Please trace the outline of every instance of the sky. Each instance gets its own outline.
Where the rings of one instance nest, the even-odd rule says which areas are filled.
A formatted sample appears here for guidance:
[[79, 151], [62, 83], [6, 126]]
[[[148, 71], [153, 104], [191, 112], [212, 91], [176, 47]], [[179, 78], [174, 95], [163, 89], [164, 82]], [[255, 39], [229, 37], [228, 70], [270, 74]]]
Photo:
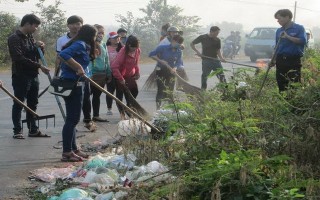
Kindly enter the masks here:
[[[183, 9], [182, 15], [197, 16], [201, 18], [199, 24], [203, 26], [213, 25], [224, 21], [229, 22], [239, 23], [243, 24], [244, 30], [249, 31], [257, 26], [273, 26], [278, 27], [279, 25], [274, 17], [274, 13], [279, 9], [288, 8], [294, 13], [295, 1], [297, 6], [295, 22], [310, 28], [320, 26], [320, 1], [318, 0], [258, 0], [167, 0], [167, 4], [173, 6], [178, 6]], [[128, 11], [132, 12], [134, 16], [141, 17], [142, 13], [138, 8], [145, 8], [150, 0], [61, 0], [62, 4], [59, 9], [66, 11], [66, 17], [76, 14], [82, 16], [84, 23], [94, 24], [98, 23], [106, 26], [111, 25], [119, 25], [116, 21], [115, 15], [118, 14], [125, 16]], [[18, 3], [13, 0], [0, 0], [0, 11], [8, 12], [20, 18], [27, 14], [38, 9], [34, 6], [39, 0], [29, 0], [28, 2]], [[54, 0], [46, 0], [46, 5], [54, 2]]]

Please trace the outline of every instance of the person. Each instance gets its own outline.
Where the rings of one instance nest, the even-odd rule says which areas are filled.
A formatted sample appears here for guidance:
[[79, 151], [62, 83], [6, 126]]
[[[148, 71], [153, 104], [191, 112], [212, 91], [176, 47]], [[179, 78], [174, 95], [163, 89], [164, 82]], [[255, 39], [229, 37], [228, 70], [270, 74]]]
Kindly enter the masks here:
[[304, 53], [304, 48], [306, 44], [307, 39], [305, 30], [303, 26], [295, 23], [292, 20], [292, 12], [288, 9], [282, 9], [277, 11], [274, 15], [281, 27], [277, 29], [276, 34], [276, 43], [278, 43], [279, 41], [278, 48], [274, 50], [276, 51], [276, 59], [275, 63], [270, 63], [271, 66], [276, 65], [276, 77], [278, 88], [280, 92], [287, 90], [291, 82], [301, 82], [301, 69], [302, 65], [301, 62], [301, 58]]
[[[162, 39], [158, 45], [158, 46], [165, 45], [170, 45], [171, 43], [171, 41], [174, 35], [182, 35], [183, 33], [183, 31], [180, 31], [180, 29], [174, 26], [170, 26], [167, 30], [167, 36], [163, 39]], [[188, 77], [185, 70], [183, 64], [183, 60], [182, 62], [182, 66], [177, 69], [177, 74], [182, 78], [187, 81], [188, 79]], [[180, 80], [177, 80], [176, 84], [176, 88], [179, 90], [183, 90], [182, 84]], [[185, 50], [183, 49], [185, 48], [183, 44], [182, 44], [178, 46], [181, 50]]]
[[[106, 46], [102, 43], [105, 33], [104, 27], [102, 25], [96, 24], [94, 26], [97, 30], [98, 32], [96, 40], [96, 47], [97, 55], [96, 59], [90, 62], [89, 67], [90, 70], [92, 74], [91, 79], [97, 83], [97, 84], [103, 88], [106, 84], [107, 75], [107, 71], [108, 67], [110, 69], [109, 59], [108, 54], [106, 50]], [[99, 115], [100, 105], [100, 97], [102, 92], [98, 89], [90, 84], [91, 91], [92, 97], [92, 102], [93, 116], [92, 120], [98, 122], [108, 122], [108, 120], [100, 117]]]
[[[226, 51], [229, 52], [223, 56], [228, 57], [230, 56], [230, 58], [233, 58], [236, 52], [236, 42], [237, 38], [236, 33], [235, 31], [231, 31], [229, 36], [224, 40], [225, 45], [227, 45], [227, 47], [231, 47], [232, 48], [230, 51]], [[232, 46], [229, 46], [230, 45]]]
[[175, 82], [175, 76], [172, 74], [175, 73], [178, 68], [182, 66], [182, 51], [180, 47], [184, 40], [182, 36], [178, 35], [174, 35], [171, 40], [171, 44], [158, 46], [157, 48], [149, 53], [149, 57], [157, 61], [156, 73], [157, 77], [157, 86], [158, 88], [156, 98], [156, 107], [158, 111], [161, 106], [161, 102], [164, 98], [168, 97], [169, 101], [173, 100], [172, 93], [174, 88]]
[[240, 41], [241, 43], [241, 38], [240, 31], [236, 31], [235, 34], [235, 39], [236, 37], [235, 42], [235, 55], [239, 55], [239, 53], [241, 46]]
[[165, 24], [161, 27], [161, 31], [160, 35], [161, 33], [160, 40], [161, 41], [166, 38], [166, 37], [168, 34], [168, 32], [167, 31], [170, 26], [170, 25], [171, 24], [167, 23]]
[[120, 41], [123, 47], [126, 43], [127, 37], [127, 30], [123, 28], [119, 28], [117, 31], [118, 36], [119, 34], [120, 40]]
[[61, 77], [64, 79], [72, 80], [76, 82], [78, 80], [77, 86], [73, 91], [70, 96], [64, 98], [66, 109], [66, 119], [62, 131], [63, 147], [63, 151], [61, 161], [70, 162], [75, 162], [82, 161], [88, 157], [88, 155], [81, 151], [78, 147], [76, 141], [76, 126], [80, 120], [82, 104], [84, 84], [82, 77], [85, 73], [90, 61], [95, 60], [95, 42], [97, 31], [95, 27], [90, 25], [83, 25], [78, 32], [78, 34], [67, 43], [59, 54], [61, 61], [62, 59], [61, 68]]
[[55, 70], [54, 75], [57, 76], [58, 76], [60, 70], [60, 66], [61, 62], [59, 57], [59, 53], [60, 53], [64, 45], [71, 40], [71, 38], [75, 37], [83, 24], [83, 19], [79, 16], [75, 15], [71, 15], [67, 20], [67, 26], [69, 30], [70, 31], [66, 34], [58, 38], [56, 42], [56, 50], [57, 54], [55, 64]]
[[[40, 56], [37, 50], [38, 45], [43, 51], [44, 47], [44, 43], [40, 41], [34, 41], [33, 34], [37, 29], [41, 22], [37, 16], [33, 14], [27, 14], [22, 18], [19, 29], [14, 32], [13, 34], [8, 37], [8, 47], [12, 62], [12, 83], [14, 94], [19, 100], [23, 102], [27, 99], [27, 106], [34, 111], [36, 111], [38, 103], [39, 81], [38, 75], [40, 69], [43, 73], [48, 74], [50, 70], [39, 63]], [[22, 107], [14, 101], [12, 108], [13, 134], [13, 138], [18, 139], [24, 139], [21, 123], [21, 119]], [[41, 133], [41, 132], [36, 124], [35, 119], [31, 113], [27, 112], [26, 114], [27, 124], [29, 131], [29, 137], [50, 137], [49, 135]]]
[[[223, 70], [223, 68], [220, 61], [225, 62], [225, 60], [222, 55], [221, 52], [221, 40], [217, 37], [220, 31], [220, 28], [216, 26], [212, 26], [209, 33], [207, 34], [201, 35], [192, 41], [190, 45], [192, 49], [196, 52], [196, 54], [202, 58], [202, 68], [201, 85], [201, 89], [206, 90], [207, 88], [207, 78], [211, 71], [222, 70]], [[226, 82], [225, 77], [223, 72], [219, 72], [217, 76], [220, 82]], [[202, 45], [202, 53], [200, 53], [198, 49], [194, 46], [199, 43], [203, 44]]]
[[[110, 64], [114, 61], [118, 53], [123, 46], [121, 44], [119, 35], [115, 32], [110, 32], [108, 35], [108, 39], [106, 44], [107, 46], [107, 51], [109, 56]], [[120, 93], [117, 91], [116, 90], [116, 84], [114, 77], [112, 75], [111, 69], [109, 66], [107, 69], [107, 91], [113, 94], [116, 92], [116, 96], [119, 97], [119, 94], [121, 97], [121, 91]], [[107, 95], [106, 94], [107, 113], [107, 115], [112, 115], [112, 107], [113, 99]]]
[[[124, 92], [127, 103], [127, 106], [131, 107], [127, 95], [124, 91], [125, 87], [128, 87], [133, 97], [136, 98], [138, 94], [138, 88], [136, 80], [140, 79], [140, 73], [139, 62], [141, 51], [139, 47], [139, 41], [137, 37], [130, 35], [127, 40], [125, 45], [119, 52], [115, 60], [111, 63], [111, 67], [112, 73], [116, 81], [116, 89], [119, 93], [119, 99], [122, 101]], [[121, 105], [117, 104], [120, 114], [122, 120], [126, 119], [124, 109]], [[122, 92], [122, 96], [121, 94], [120, 92]]]

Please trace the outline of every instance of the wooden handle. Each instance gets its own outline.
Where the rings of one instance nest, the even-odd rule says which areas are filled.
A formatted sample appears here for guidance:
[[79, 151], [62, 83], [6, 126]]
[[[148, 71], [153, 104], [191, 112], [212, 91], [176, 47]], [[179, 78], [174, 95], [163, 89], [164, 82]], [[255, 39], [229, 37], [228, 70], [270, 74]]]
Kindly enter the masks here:
[[[259, 69], [259, 67], [251, 65], [244, 64], [236, 62], [228, 61], [226, 61], [226, 63], [235, 64], [237, 65], [249, 67]], [[206, 58], [214, 60], [219, 60], [219, 59], [203, 55], [200, 55], [200, 57]]]
[[85, 75], [83, 77], [87, 80], [95, 87], [110, 97], [114, 100], [119, 104], [125, 108], [125, 109], [136, 117], [144, 123], [151, 127], [151, 129], [152, 129], [159, 133], [162, 132], [159, 129], [152, 124], [147, 121], [141, 116], [134, 111], [129, 107], [126, 105], [120, 100], [109, 92], [103, 88], [91, 79]]
[[23, 107], [34, 116], [38, 118], [39, 118], [39, 115], [36, 113], [30, 108], [22, 102], [12, 94], [4, 87], [0, 85], [0, 88], [7, 94], [16, 102]]

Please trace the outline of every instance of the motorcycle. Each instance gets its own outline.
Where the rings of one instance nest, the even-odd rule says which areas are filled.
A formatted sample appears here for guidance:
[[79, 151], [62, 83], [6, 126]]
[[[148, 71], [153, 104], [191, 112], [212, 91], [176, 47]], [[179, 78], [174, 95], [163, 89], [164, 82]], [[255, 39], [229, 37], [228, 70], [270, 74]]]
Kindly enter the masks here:
[[236, 53], [234, 42], [230, 40], [225, 40], [224, 43], [225, 43], [223, 47], [222, 53], [224, 58], [228, 58], [233, 59], [235, 56], [235, 51]]

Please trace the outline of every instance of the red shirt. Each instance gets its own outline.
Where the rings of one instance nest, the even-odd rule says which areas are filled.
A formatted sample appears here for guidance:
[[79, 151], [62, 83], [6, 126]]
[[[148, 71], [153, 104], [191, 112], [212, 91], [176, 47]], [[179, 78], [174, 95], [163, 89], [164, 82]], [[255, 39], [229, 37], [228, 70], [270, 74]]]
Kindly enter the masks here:
[[136, 49], [135, 52], [127, 54], [125, 52], [125, 47], [122, 47], [117, 56], [113, 62], [111, 64], [112, 73], [115, 78], [120, 81], [123, 81], [125, 77], [132, 77], [138, 74], [140, 74], [140, 69], [138, 65], [138, 62], [140, 58], [140, 52], [141, 52], [140, 48]]

